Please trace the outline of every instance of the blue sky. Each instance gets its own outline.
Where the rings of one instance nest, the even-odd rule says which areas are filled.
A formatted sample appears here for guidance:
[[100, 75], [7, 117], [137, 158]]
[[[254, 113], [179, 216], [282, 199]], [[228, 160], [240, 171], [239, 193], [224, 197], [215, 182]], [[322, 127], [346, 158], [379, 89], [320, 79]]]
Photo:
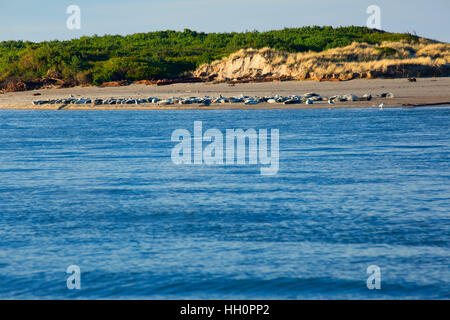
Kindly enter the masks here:
[[[375, 4], [381, 7], [381, 23], [384, 30], [395, 32], [415, 32], [419, 35], [443, 41], [450, 42], [450, 0], [444, 0], [273, 0], [139, 0], [70, 0], [44, 0], [40, 1], [30, 0], [0, 0], [0, 40], [29, 40], [34, 41], [75, 38], [83, 35], [126, 34], [159, 30], [182, 30], [186, 28], [198, 31], [211, 32], [220, 32], [254, 30], [262, 31], [287, 27], [298, 27], [308, 25], [365, 25], [368, 17], [366, 10], [369, 5]], [[79, 5], [82, 12], [82, 21], [81, 30], [67, 30], [66, 25], [67, 18], [66, 9], [71, 4]]]

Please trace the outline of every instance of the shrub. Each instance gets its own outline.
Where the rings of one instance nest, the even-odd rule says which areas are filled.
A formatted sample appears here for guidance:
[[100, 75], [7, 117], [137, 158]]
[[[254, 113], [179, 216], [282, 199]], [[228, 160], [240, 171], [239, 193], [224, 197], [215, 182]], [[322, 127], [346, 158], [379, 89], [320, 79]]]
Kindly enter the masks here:
[[[84, 37], [68, 41], [49, 41], [38, 43], [18, 41], [0, 42], [0, 80], [9, 77], [17, 77], [22, 80], [44, 78], [49, 72], [57, 71], [65, 80], [84, 84], [89, 81], [97, 85], [111, 81], [173, 78], [181, 76], [203, 64], [225, 57], [241, 49], [250, 48], [260, 49], [266, 47], [288, 52], [322, 51], [326, 49], [347, 46], [354, 42], [380, 43], [384, 41], [418, 41], [418, 37], [407, 34], [395, 34], [356, 26], [335, 28], [313, 26], [315, 27], [289, 28], [281, 30], [263, 32], [225, 33], [209, 33], [197, 32], [187, 29], [182, 32], [170, 31], [162, 31], [136, 34], [124, 36], [112, 35]], [[391, 48], [378, 49], [382, 55], [395, 55], [395, 50]]]

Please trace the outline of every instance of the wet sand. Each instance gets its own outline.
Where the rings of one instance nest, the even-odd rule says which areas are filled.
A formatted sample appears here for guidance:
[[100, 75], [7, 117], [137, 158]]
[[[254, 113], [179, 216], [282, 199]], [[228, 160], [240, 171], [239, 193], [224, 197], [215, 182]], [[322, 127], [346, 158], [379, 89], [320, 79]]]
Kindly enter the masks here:
[[[416, 82], [409, 82], [405, 79], [366, 79], [338, 82], [293, 81], [281, 82], [237, 84], [233, 86], [226, 84], [192, 83], [161, 86], [132, 85], [120, 87], [103, 88], [99, 87], [81, 87], [58, 89], [43, 89], [30, 91], [0, 94], [0, 109], [60, 110], [108, 110], [143, 109], [166, 110], [199, 109], [300, 109], [323, 108], [351, 108], [374, 107], [383, 102], [386, 107], [393, 107], [439, 105], [450, 105], [450, 78], [418, 78]], [[375, 97], [372, 101], [342, 102], [331, 106], [324, 102], [316, 102], [312, 105], [299, 104], [295, 105], [273, 104], [263, 103], [256, 105], [232, 104], [213, 104], [207, 107], [198, 105], [176, 105], [160, 106], [152, 104], [130, 105], [68, 105], [63, 107], [57, 104], [33, 106], [32, 100], [61, 99], [66, 98], [71, 94], [76, 98], [97, 98], [122, 97], [145, 98], [152, 96], [160, 98], [197, 96], [197, 97], [222, 95], [227, 97], [243, 95], [254, 96], [279, 95], [286, 96], [294, 94], [301, 95], [309, 92], [314, 92], [326, 97], [341, 94], [353, 94], [359, 96], [369, 93]], [[381, 98], [376, 96], [391, 91], [396, 97], [392, 99]], [[40, 92], [39, 96], [32, 95]]]

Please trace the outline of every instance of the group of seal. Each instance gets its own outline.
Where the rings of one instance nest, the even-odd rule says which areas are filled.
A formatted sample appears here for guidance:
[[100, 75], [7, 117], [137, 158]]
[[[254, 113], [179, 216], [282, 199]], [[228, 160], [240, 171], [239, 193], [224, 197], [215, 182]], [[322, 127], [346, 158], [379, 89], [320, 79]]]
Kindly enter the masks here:
[[[232, 97], [224, 97], [221, 95], [218, 97], [211, 97], [207, 96], [203, 97], [174, 97], [162, 99], [156, 97], [138, 98], [118, 98], [112, 97], [104, 99], [102, 98], [76, 98], [71, 95], [65, 99], [59, 99], [37, 100], [33, 101], [33, 105], [60, 104], [66, 105], [73, 104], [78, 104], [109, 105], [137, 105], [144, 104], [167, 105], [174, 105], [179, 104], [183, 105], [196, 104], [204, 106], [208, 106], [211, 104], [222, 104], [229, 103], [233, 104], [238, 103], [248, 105], [256, 105], [261, 103], [278, 104], [312, 104], [319, 101], [328, 101], [329, 104], [334, 104], [335, 102], [358, 101], [369, 101], [373, 98], [371, 94], [366, 94], [360, 97], [352, 94], [341, 95], [337, 95], [330, 97], [325, 97], [313, 92], [300, 95], [283, 96], [279, 95], [267, 96], [249, 96], [243, 95]], [[393, 98], [396, 96], [392, 93], [382, 93], [379, 97], [388, 98]]]

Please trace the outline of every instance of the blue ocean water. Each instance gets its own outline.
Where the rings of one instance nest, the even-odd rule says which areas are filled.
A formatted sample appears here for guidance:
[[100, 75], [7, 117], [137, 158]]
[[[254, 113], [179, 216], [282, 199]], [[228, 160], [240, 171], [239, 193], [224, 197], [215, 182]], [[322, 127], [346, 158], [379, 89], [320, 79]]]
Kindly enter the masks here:
[[[0, 111], [0, 298], [111, 299], [258, 299], [425, 299], [450, 298], [450, 158], [450, 107], [438, 108], [390, 109], [288, 110], [94, 111]], [[280, 129], [280, 169], [276, 176], [260, 176], [259, 165], [207, 166], [173, 165], [170, 156], [174, 143], [170, 140], [173, 129], [184, 128], [193, 131], [193, 121], [203, 121], [203, 129], [252, 128]], [[66, 269], [70, 264], [81, 267], [81, 290], [68, 290]], [[381, 268], [381, 290], [368, 290], [366, 268], [374, 264]]]

